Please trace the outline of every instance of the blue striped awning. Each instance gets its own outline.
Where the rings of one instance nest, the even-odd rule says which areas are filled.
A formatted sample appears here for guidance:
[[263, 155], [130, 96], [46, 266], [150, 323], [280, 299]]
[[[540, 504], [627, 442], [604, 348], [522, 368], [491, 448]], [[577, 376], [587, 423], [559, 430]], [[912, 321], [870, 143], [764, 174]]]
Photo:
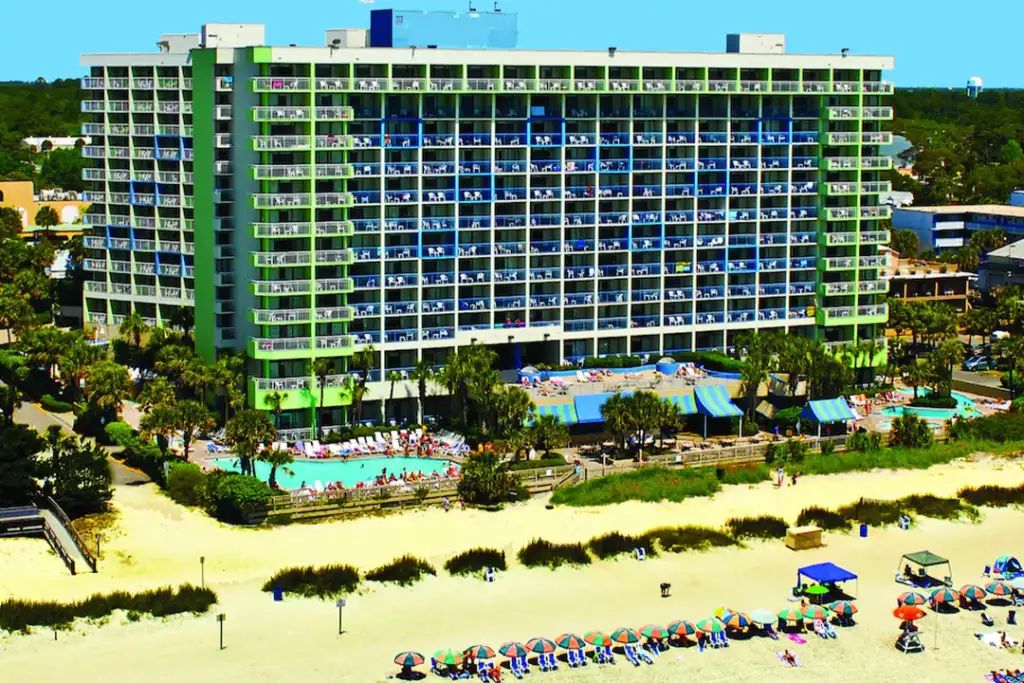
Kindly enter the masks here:
[[691, 394], [667, 397], [667, 401], [678, 406], [682, 415], [693, 415], [698, 413], [695, 397]]
[[742, 416], [742, 411], [733, 403], [725, 385], [709, 385], [695, 387], [695, 394], [698, 413], [717, 418], [724, 417]]
[[549, 415], [554, 415], [562, 423], [567, 425], [578, 424], [578, 419], [575, 407], [572, 403], [562, 403], [560, 404], [538, 405], [534, 412], [536, 416]]
[[801, 414], [801, 418], [810, 419], [823, 424], [845, 422], [856, 419], [844, 398], [808, 401]]

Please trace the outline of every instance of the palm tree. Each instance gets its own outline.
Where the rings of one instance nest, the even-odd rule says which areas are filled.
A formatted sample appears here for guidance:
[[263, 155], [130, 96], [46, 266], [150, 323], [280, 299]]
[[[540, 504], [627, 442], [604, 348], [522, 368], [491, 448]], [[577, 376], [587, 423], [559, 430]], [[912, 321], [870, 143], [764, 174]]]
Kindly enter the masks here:
[[100, 347], [91, 345], [82, 339], [77, 339], [69, 345], [58, 358], [58, 367], [63, 381], [68, 390], [68, 397], [71, 402], [76, 401], [80, 383], [88, 367], [101, 358], [103, 352]]
[[638, 435], [639, 450], [638, 455], [639, 462], [643, 463], [643, 450], [646, 436], [653, 433], [654, 429], [660, 426], [663, 413], [662, 401], [658, 395], [650, 391], [638, 391], [625, 399], [631, 425]]
[[175, 409], [177, 421], [177, 427], [182, 433], [184, 455], [185, 461], [189, 459], [191, 443], [197, 435], [213, 429], [216, 423], [213, 416], [204, 404], [191, 400], [185, 400], [178, 403]]
[[607, 400], [601, 407], [601, 414], [604, 420], [606, 429], [615, 440], [618, 448], [624, 448], [628, 427], [628, 420], [627, 407], [624, 402], [624, 398], [621, 393], [616, 393]]
[[179, 418], [177, 408], [175, 404], [162, 403], [153, 405], [150, 410], [141, 416], [139, 425], [142, 438], [148, 441], [156, 438], [161, 453], [166, 454], [169, 439], [177, 428]]
[[362, 413], [363, 401], [369, 390], [364, 384], [360, 383], [354, 386], [352, 390], [352, 403], [354, 419], [351, 423], [358, 424], [362, 421]]
[[904, 370], [903, 380], [905, 384], [912, 387], [914, 392], [912, 397], [916, 400], [918, 397], [918, 391], [919, 387], [927, 385], [931, 374], [927, 366], [914, 360]]
[[288, 398], [288, 394], [277, 391], [272, 391], [264, 396], [264, 404], [269, 407], [275, 416], [274, 427], [280, 429], [281, 415], [283, 411], [283, 405]]
[[934, 366], [937, 377], [936, 393], [944, 393], [951, 396], [953, 369], [963, 361], [964, 355], [964, 349], [959, 339], [948, 339], [938, 346], [930, 355], [930, 359]]
[[767, 381], [775, 363], [774, 356], [767, 340], [755, 332], [739, 342], [747, 349], [747, 355], [741, 368], [742, 392], [748, 403], [747, 412], [751, 417], [755, 408], [756, 400], [760, 385]]
[[190, 333], [194, 326], [194, 308], [191, 306], [180, 306], [173, 311], [168, 320], [170, 326], [181, 330], [185, 340], [193, 345], [195, 340], [191, 338]]
[[11, 344], [11, 330], [17, 331], [23, 328], [26, 323], [34, 318], [33, 309], [24, 296], [16, 287], [5, 285], [0, 288], [0, 328], [5, 329], [6, 343]]
[[245, 358], [243, 354], [229, 354], [219, 357], [213, 368], [213, 374], [219, 391], [223, 392], [224, 402], [224, 423], [230, 418], [231, 410], [239, 404], [239, 393], [244, 402]]
[[177, 399], [174, 386], [166, 377], [158, 376], [146, 381], [138, 395], [138, 404], [143, 411], [148, 411], [159, 405], [174, 405]]
[[3, 418], [4, 423], [9, 425], [14, 423], [15, 415], [16, 410], [22, 406], [22, 392], [15, 386], [11, 384], [6, 386], [0, 386], [0, 406], [2, 406]]
[[90, 405], [103, 412], [110, 413], [114, 420], [119, 420], [122, 402], [133, 395], [134, 384], [129, 375], [127, 368], [111, 360], [101, 360], [89, 367], [86, 371], [86, 391]]
[[319, 438], [323, 438], [323, 422], [322, 415], [324, 406], [325, 392], [328, 377], [332, 371], [332, 364], [330, 359], [325, 357], [310, 359], [307, 368], [307, 372], [315, 377], [320, 391], [320, 395], [317, 412], [317, 426]]
[[533, 441], [542, 448], [546, 457], [550, 453], [551, 449], [565, 447], [569, 442], [569, 431], [568, 426], [561, 422], [557, 416], [550, 414], [543, 414], [535, 417], [530, 428], [530, 435]]
[[1014, 372], [1024, 372], [1024, 337], [1017, 335], [1013, 335], [999, 340], [995, 346], [996, 353], [999, 355], [1009, 372], [1008, 376], [1011, 399], [1012, 402], [1016, 397], [1015, 390]]
[[142, 335], [148, 330], [148, 326], [137, 310], [133, 310], [125, 317], [120, 326], [120, 336], [130, 339], [136, 349], [141, 349], [142, 341]]
[[[385, 411], [385, 418], [387, 418], [389, 413], [393, 412], [393, 406], [395, 386], [398, 381], [402, 380], [402, 375], [398, 371], [392, 370], [387, 373], [386, 379], [390, 384], [390, 390], [389, 397]], [[394, 418], [395, 416], [392, 413], [391, 417]]]
[[376, 353], [374, 346], [371, 344], [364, 347], [355, 353], [352, 358], [352, 366], [359, 371], [360, 377], [360, 384], [365, 387], [375, 363]]
[[487, 395], [486, 403], [489, 408], [488, 412], [493, 416], [494, 428], [494, 433], [499, 439], [514, 431], [520, 430], [534, 408], [534, 404], [527, 392], [517, 386], [499, 386]]
[[294, 458], [290, 451], [284, 449], [268, 448], [263, 450], [257, 455], [257, 459], [262, 462], [269, 464], [271, 468], [268, 479], [269, 486], [273, 489], [279, 489], [276, 480], [276, 474], [278, 467], [286, 466], [294, 462]]
[[235, 455], [239, 457], [243, 474], [253, 474], [252, 462], [262, 445], [274, 441], [278, 432], [264, 411], [256, 409], [245, 409], [236, 413], [228, 422], [225, 427], [225, 442], [233, 448]]
[[[179, 344], [172, 343], [159, 347], [156, 353], [155, 369], [159, 372], [175, 379], [180, 379], [188, 366], [196, 356], [190, 348]], [[150, 339], [151, 345], [158, 334], [153, 334]], [[159, 331], [164, 328], [155, 328]]]
[[193, 356], [183, 370], [180, 379], [182, 384], [192, 390], [194, 394], [203, 405], [207, 405], [206, 394], [207, 389], [213, 382], [215, 378], [212, 368], [201, 358]]
[[417, 386], [418, 416], [418, 422], [424, 421], [424, 403], [427, 391], [427, 385], [433, 376], [434, 372], [433, 367], [426, 360], [420, 359], [415, 365], [409, 374], [411, 380], [415, 381]]
[[64, 438], [62, 428], [58, 425], [49, 425], [46, 430], [44, 440], [50, 448], [51, 456], [51, 467], [54, 481], [61, 479], [61, 469], [60, 454], [62, 442]]

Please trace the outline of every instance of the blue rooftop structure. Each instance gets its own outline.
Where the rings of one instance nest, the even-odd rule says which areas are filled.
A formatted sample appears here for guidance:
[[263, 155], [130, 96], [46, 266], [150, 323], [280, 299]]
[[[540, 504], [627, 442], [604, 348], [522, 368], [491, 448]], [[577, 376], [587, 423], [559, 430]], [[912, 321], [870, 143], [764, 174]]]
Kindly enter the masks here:
[[[601, 408], [609, 398], [616, 394], [608, 392], [595, 394], [579, 395], [574, 398], [576, 412], [579, 424], [591, 424], [605, 422], [601, 412]], [[634, 392], [622, 392], [623, 397], [630, 395]]]
[[372, 10], [369, 40], [370, 47], [426, 47], [464, 49], [468, 48], [515, 49], [517, 42], [517, 17], [516, 13], [471, 11], [456, 12], [394, 9]]

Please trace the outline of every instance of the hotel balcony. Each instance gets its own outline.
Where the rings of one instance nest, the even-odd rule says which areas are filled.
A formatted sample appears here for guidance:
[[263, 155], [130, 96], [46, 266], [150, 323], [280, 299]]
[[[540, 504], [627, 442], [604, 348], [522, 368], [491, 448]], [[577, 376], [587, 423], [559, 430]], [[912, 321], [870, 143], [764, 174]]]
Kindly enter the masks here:
[[892, 143], [892, 133], [888, 132], [868, 132], [864, 133], [842, 132], [831, 132], [827, 134], [827, 144], [832, 145], [887, 145]]
[[252, 136], [252, 143], [254, 151], [287, 151], [291, 150], [306, 151], [311, 150], [311, 137], [307, 135], [270, 135], [266, 136]]
[[831, 182], [826, 184], [826, 192], [828, 196], [841, 196], [861, 194], [876, 194], [887, 193], [891, 191], [891, 182], [868, 182], [864, 183], [850, 182]]
[[280, 121], [307, 121], [311, 120], [311, 108], [304, 106], [290, 106], [283, 105], [279, 106], [259, 106], [251, 108], [253, 120], [257, 122]]
[[829, 171], [852, 170], [886, 170], [892, 168], [892, 157], [867, 157], [835, 157], [826, 159], [826, 167]]

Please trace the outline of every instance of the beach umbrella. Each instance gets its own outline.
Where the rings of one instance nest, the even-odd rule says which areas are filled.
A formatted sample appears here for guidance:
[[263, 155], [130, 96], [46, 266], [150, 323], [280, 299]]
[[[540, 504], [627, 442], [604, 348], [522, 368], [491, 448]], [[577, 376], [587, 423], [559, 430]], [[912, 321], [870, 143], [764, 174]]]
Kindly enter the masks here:
[[511, 641], [504, 644], [499, 648], [499, 652], [507, 657], [512, 658], [524, 657], [528, 654], [528, 650], [521, 644], [515, 641]]
[[715, 617], [710, 618], [699, 621], [696, 625], [699, 630], [705, 633], [720, 633], [725, 631], [725, 625], [721, 620]]
[[740, 612], [733, 612], [726, 617], [723, 621], [727, 627], [735, 629], [744, 629], [750, 627], [752, 622], [749, 616]]
[[733, 613], [733, 610], [723, 607], [721, 607], [714, 611], [714, 616], [724, 621], [728, 615]]
[[797, 608], [793, 607], [787, 607], [779, 612], [778, 615], [779, 619], [788, 622], [795, 622], [802, 621], [803, 616]]
[[855, 605], [851, 602], [840, 600], [829, 604], [829, 607], [833, 612], [842, 616], [851, 616], [858, 611]]
[[584, 640], [576, 634], [567, 633], [558, 637], [556, 644], [561, 648], [568, 650], [577, 650], [585, 648], [586, 644]]
[[624, 644], [631, 644], [639, 642], [640, 638], [640, 634], [635, 629], [627, 628], [619, 628], [610, 635], [613, 641]]
[[804, 588], [804, 593], [808, 595], [824, 595], [829, 593], [829, 589], [821, 584], [813, 584]]
[[915, 592], [904, 592], [897, 597], [897, 605], [923, 605], [927, 603], [927, 599], [922, 594]]
[[808, 605], [802, 612], [803, 617], [808, 620], [827, 620], [831, 615], [830, 610], [820, 605]]
[[440, 650], [434, 653], [433, 658], [435, 660], [440, 664], [452, 666], [457, 666], [463, 662], [463, 655], [450, 649], [448, 650]]
[[641, 629], [641, 634], [648, 638], [659, 640], [668, 638], [670, 634], [666, 629], [660, 626], [652, 624], [648, 624]]
[[1016, 577], [1008, 583], [1017, 591], [1024, 591], [1024, 576], [1020, 577]]
[[398, 653], [394, 660], [395, 664], [404, 667], [413, 667], [421, 665], [426, 661], [423, 655], [417, 652], [409, 651]]
[[487, 645], [480, 644], [476, 644], [464, 650], [464, 656], [471, 657], [474, 659], [487, 659], [495, 657], [495, 651]]
[[893, 615], [898, 618], [904, 621], [914, 621], [924, 617], [926, 613], [916, 606], [910, 605], [901, 605], [894, 610]]
[[975, 601], [983, 600], [986, 596], [986, 592], [982, 587], [972, 584], [966, 584], [960, 588], [960, 593], [965, 599]]
[[604, 647], [612, 645], [613, 642], [607, 634], [599, 631], [589, 631], [584, 634], [584, 640], [596, 647]]
[[671, 634], [682, 637], [695, 635], [697, 631], [696, 626], [690, 622], [685, 620], [672, 621], [668, 626], [668, 630]]
[[549, 639], [541, 637], [536, 637], [527, 642], [526, 646], [529, 651], [540, 654], [548, 654], [554, 652], [556, 646], [554, 642]]
[[751, 620], [755, 623], [763, 625], [774, 624], [779, 617], [769, 610], [763, 609], [756, 609], [751, 611], [750, 616]]
[[948, 588], [938, 588], [933, 590], [930, 596], [931, 601], [936, 604], [947, 603], [956, 603], [960, 598], [960, 594], [957, 592]]
[[1012, 589], [1009, 584], [1003, 581], [996, 580], [987, 583], [984, 587], [986, 592], [996, 597], [1006, 597], [1012, 593]]

